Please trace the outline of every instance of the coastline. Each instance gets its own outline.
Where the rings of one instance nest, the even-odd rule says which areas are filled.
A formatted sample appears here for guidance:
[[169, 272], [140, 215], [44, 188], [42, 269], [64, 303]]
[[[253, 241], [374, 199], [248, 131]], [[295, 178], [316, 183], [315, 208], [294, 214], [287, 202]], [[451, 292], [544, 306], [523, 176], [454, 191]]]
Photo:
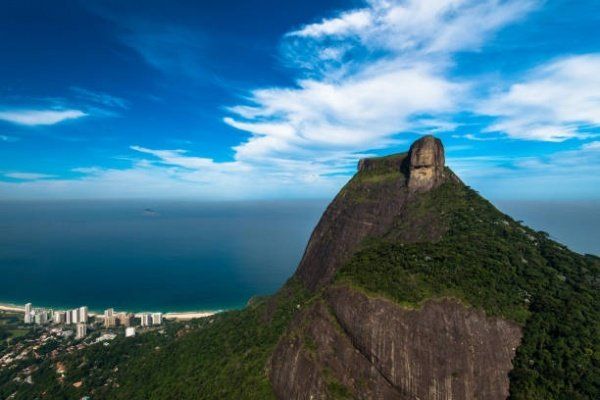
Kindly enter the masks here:
[[[168, 319], [183, 321], [187, 321], [192, 319], [208, 317], [224, 311], [226, 310], [218, 310], [208, 311], [204, 311], [185, 311], [177, 312], [179, 311], [167, 312], [163, 312], [163, 318]], [[0, 311], [24, 312], [24, 306], [20, 306], [15, 304], [5, 303], [0, 303]], [[94, 312], [93, 311], [88, 314], [91, 316], [97, 316], [101, 317], [104, 315], [102, 313]], [[123, 310], [117, 310], [117, 312], [127, 312], [129, 311]], [[137, 317], [140, 313], [132, 313]]]

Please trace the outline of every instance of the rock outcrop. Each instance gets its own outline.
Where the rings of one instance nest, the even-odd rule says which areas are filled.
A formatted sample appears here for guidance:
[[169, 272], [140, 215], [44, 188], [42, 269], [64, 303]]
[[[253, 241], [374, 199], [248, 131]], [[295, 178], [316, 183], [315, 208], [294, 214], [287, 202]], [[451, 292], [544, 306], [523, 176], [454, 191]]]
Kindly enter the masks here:
[[[337, 270], [356, 250], [359, 244], [367, 237], [379, 237], [384, 235], [394, 227], [397, 221], [404, 218], [403, 211], [407, 203], [415, 193], [422, 193], [439, 185], [446, 179], [455, 175], [444, 171], [444, 150], [440, 140], [430, 136], [424, 136], [412, 145], [409, 152], [384, 157], [363, 159], [359, 162], [357, 175], [345, 186], [328, 207], [312, 234], [296, 274], [310, 289], [315, 289], [331, 281]], [[443, 232], [443, 226], [425, 217], [415, 222], [416, 227], [400, 232], [404, 241], [436, 240]]]
[[446, 299], [428, 301], [419, 309], [405, 309], [387, 300], [372, 298], [346, 287], [332, 287], [326, 291], [325, 302], [318, 302], [300, 314], [292, 324], [287, 336], [281, 340], [271, 359], [270, 376], [275, 392], [280, 399], [332, 399], [340, 386], [346, 389], [348, 398], [393, 400], [440, 399], [475, 399], [498, 400], [507, 399], [509, 384], [508, 372], [513, 368], [511, 362], [521, 338], [520, 326], [501, 319], [488, 317], [482, 311], [469, 308], [454, 300]]
[[413, 143], [409, 151], [409, 172], [408, 189], [414, 191], [425, 191], [430, 190], [442, 183], [444, 176], [444, 170], [445, 158], [443, 146], [440, 140], [431, 136], [426, 136]]

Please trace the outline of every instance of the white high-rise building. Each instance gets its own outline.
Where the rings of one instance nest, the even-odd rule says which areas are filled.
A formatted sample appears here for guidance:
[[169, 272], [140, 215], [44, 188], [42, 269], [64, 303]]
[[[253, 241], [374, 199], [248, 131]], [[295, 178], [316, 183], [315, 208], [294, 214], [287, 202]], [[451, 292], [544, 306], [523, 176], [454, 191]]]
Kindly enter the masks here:
[[87, 334], [87, 325], [84, 323], [81, 322], [77, 324], [77, 330], [76, 339], [83, 339]]
[[162, 313], [158, 312], [152, 314], [152, 325], [161, 325], [162, 323]]
[[31, 303], [27, 303], [25, 306], [24, 317], [24, 323], [29, 324], [33, 322], [32, 315], [32, 305]]
[[79, 308], [79, 322], [87, 323], [88, 321], [88, 308], [87, 306], [83, 306]]
[[140, 313], [141, 326], [150, 326], [152, 325], [151, 314], [147, 313], [142, 313], [141, 315]]
[[62, 311], [54, 311], [53, 316], [53, 320], [54, 324], [62, 324], [66, 322], [65, 319], [66, 313]]
[[116, 325], [116, 319], [114, 314], [114, 310], [113, 308], [109, 308], [104, 311], [104, 325], [106, 328], [113, 327]]
[[65, 324], [69, 325], [73, 323], [72, 319], [72, 315], [71, 311], [66, 311], [65, 314]]
[[136, 331], [135, 327], [127, 327], [125, 330], [125, 336], [128, 337], [134, 337], [136, 333]]
[[74, 309], [70, 311], [72, 316], [71, 315], [72, 323], [75, 324], [76, 324], [80, 322], [79, 317], [79, 311], [78, 309]]
[[33, 312], [34, 313], [34, 317], [33, 317], [35, 324], [40, 325], [46, 324], [48, 321], [48, 313], [46, 310], [42, 309], [43, 310], [38, 309]]

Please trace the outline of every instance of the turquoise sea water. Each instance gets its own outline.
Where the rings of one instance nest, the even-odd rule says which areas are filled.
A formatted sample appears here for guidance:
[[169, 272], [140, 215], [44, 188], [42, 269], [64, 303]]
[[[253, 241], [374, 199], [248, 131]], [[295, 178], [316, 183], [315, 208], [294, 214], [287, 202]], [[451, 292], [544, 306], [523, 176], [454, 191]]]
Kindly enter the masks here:
[[[153, 310], [172, 311], [225, 309], [244, 306], [251, 296], [273, 293], [293, 274], [311, 232], [326, 205], [326, 200], [314, 201], [231, 202], [223, 203], [148, 201], [98, 201], [0, 202], [0, 302], [23, 304], [28, 301], [41, 306], [66, 307], [87, 305], [94, 311], [109, 307], [130, 311]], [[600, 254], [600, 202], [498, 202], [499, 208], [537, 229], [548, 231], [552, 237], [579, 252]]]
[[311, 232], [326, 205], [325, 201], [245, 202], [218, 203], [147, 201], [59, 201], [55, 202], [0, 202], [0, 302], [65, 307], [88, 305], [93, 311], [111, 307], [133, 311], [148, 310], [178, 311], [189, 310], [209, 310], [242, 307], [252, 295], [268, 294], [276, 291], [295, 269]]

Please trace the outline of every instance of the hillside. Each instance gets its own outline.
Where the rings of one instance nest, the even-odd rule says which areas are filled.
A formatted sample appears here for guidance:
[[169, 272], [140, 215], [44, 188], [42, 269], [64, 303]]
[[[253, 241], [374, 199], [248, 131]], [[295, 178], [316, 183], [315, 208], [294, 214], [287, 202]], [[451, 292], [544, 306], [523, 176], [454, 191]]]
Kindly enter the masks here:
[[[89, 395], [93, 399], [426, 399], [600, 399], [600, 258], [576, 253], [503, 214], [445, 167], [442, 142], [428, 135], [416, 142], [407, 153], [360, 161], [358, 172], [333, 200], [313, 233], [297, 272], [275, 296], [253, 300], [247, 308], [186, 324], [170, 323], [164, 332], [117, 339], [108, 347], [98, 346], [39, 364], [31, 385], [13, 381], [16, 371], [0, 371], [0, 397], [69, 399]], [[54, 368], [59, 361], [67, 366], [64, 381], [59, 380]]]

